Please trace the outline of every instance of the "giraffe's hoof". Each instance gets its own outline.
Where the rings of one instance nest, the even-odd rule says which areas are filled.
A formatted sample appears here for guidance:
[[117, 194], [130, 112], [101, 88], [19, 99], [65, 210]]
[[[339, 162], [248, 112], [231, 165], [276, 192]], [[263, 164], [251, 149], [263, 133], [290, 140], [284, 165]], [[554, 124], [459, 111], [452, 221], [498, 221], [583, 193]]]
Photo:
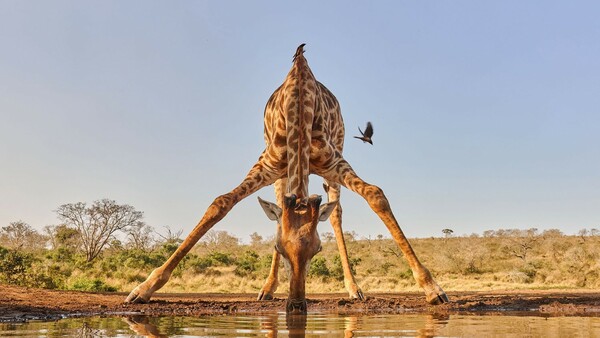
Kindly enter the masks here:
[[273, 295], [269, 293], [262, 291], [258, 294], [257, 300], [261, 301], [262, 300], [273, 300]]
[[440, 294], [438, 294], [434, 297], [430, 299], [428, 299], [428, 302], [432, 305], [438, 305], [446, 303], [450, 302], [449, 301], [449, 299], [445, 292]]
[[359, 289], [358, 291], [350, 296], [351, 299], [363, 301], [367, 299], [366, 298], [363, 293], [362, 290]]
[[131, 292], [125, 300], [124, 303], [129, 304], [143, 304], [148, 303], [148, 300], [142, 298], [135, 290]]

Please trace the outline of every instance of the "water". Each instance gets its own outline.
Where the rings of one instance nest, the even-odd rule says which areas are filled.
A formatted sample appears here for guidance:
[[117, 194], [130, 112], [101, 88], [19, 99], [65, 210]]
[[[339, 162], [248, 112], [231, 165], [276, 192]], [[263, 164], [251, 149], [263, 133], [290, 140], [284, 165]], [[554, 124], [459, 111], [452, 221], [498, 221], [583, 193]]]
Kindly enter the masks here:
[[319, 313], [302, 316], [286, 316], [284, 312], [258, 315], [239, 315], [192, 317], [100, 317], [65, 319], [52, 322], [0, 323], [0, 336], [5, 337], [138, 337], [142, 336], [157, 337], [356, 337], [559, 337], [600, 337], [600, 317], [555, 317], [500, 315], [453, 315], [443, 316], [427, 314], [395, 315], [343, 315]]

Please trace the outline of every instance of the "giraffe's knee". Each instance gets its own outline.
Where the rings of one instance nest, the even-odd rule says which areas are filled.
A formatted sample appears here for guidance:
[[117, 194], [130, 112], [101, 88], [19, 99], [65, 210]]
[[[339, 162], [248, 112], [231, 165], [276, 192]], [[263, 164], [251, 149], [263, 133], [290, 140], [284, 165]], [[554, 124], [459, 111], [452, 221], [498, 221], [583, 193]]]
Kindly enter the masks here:
[[372, 185], [366, 188], [365, 197], [371, 207], [374, 211], [382, 211], [390, 209], [389, 203], [382, 189], [376, 186]]
[[206, 214], [210, 218], [214, 218], [219, 220], [225, 216], [232, 208], [235, 204], [237, 202], [232, 194], [228, 193], [220, 196], [215, 199], [209, 207]]
[[212, 204], [220, 208], [226, 208], [227, 206], [232, 204], [233, 200], [232, 194], [230, 193], [229, 193], [217, 197], [213, 202]]

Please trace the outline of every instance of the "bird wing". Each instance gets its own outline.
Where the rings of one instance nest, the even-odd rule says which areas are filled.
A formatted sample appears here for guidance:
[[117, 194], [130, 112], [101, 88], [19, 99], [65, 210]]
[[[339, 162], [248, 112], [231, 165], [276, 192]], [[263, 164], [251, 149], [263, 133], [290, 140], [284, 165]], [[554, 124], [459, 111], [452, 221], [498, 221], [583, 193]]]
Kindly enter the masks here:
[[365, 135], [360, 128], [359, 126], [358, 129], [361, 135], [364, 136], [365, 136]]
[[371, 123], [372, 122], [367, 122], [367, 125], [365, 131], [363, 135], [370, 138], [373, 134], [373, 127]]

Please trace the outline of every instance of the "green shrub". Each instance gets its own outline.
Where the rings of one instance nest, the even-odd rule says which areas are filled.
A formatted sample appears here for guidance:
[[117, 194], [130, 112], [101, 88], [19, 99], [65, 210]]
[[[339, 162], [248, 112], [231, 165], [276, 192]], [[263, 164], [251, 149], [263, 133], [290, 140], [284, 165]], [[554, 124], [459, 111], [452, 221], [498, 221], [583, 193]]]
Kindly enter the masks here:
[[171, 242], [167, 242], [162, 245], [161, 250], [167, 257], [171, 256], [171, 254], [173, 254], [179, 246], [179, 244], [177, 243]]
[[0, 247], [0, 280], [8, 284], [19, 285], [26, 286], [27, 271], [31, 266], [31, 255], [25, 254], [18, 251]]
[[233, 264], [234, 263], [234, 259], [232, 257], [230, 253], [215, 252], [211, 252], [207, 257], [212, 261], [212, 265], [217, 266], [229, 266]]
[[273, 256], [270, 252], [269, 254], [264, 254], [260, 257], [259, 262], [259, 269], [261, 270], [265, 270], [268, 274], [268, 272], [270, 269], [273, 258]]
[[76, 290], [82, 291], [101, 292], [114, 292], [118, 290], [115, 287], [109, 286], [99, 279], [92, 279], [80, 278], [72, 283], [71, 289]]
[[193, 271], [197, 273], [204, 273], [209, 267], [213, 266], [213, 260], [207, 257], [193, 256], [187, 263], [188, 267]]
[[320, 256], [316, 256], [311, 262], [308, 274], [309, 276], [320, 277], [324, 279], [330, 276], [330, 272], [325, 257]]
[[[343, 268], [339, 254], [333, 257], [333, 266], [330, 270], [330, 272], [331, 276], [337, 280], [342, 281], [344, 278]], [[353, 275], [356, 275], [356, 272], [355, 267], [361, 262], [361, 258], [357, 257], [353, 258], [349, 258], [350, 268], [351, 271]]]
[[46, 258], [50, 259], [56, 262], [68, 263], [72, 263], [73, 262], [75, 258], [74, 257], [75, 253], [72, 249], [64, 247], [59, 247], [59, 248], [52, 250], [47, 253]]
[[25, 253], [15, 250], [11, 250], [1, 247], [0, 248], [0, 282], [9, 284], [22, 286], [48, 288], [52, 289], [57, 287], [57, 283], [46, 273], [42, 270], [34, 266], [34, 263], [39, 260], [29, 253]]
[[259, 255], [255, 252], [251, 250], [247, 250], [244, 254], [237, 262], [234, 272], [237, 276], [243, 277], [252, 275], [257, 269], [259, 261]]

